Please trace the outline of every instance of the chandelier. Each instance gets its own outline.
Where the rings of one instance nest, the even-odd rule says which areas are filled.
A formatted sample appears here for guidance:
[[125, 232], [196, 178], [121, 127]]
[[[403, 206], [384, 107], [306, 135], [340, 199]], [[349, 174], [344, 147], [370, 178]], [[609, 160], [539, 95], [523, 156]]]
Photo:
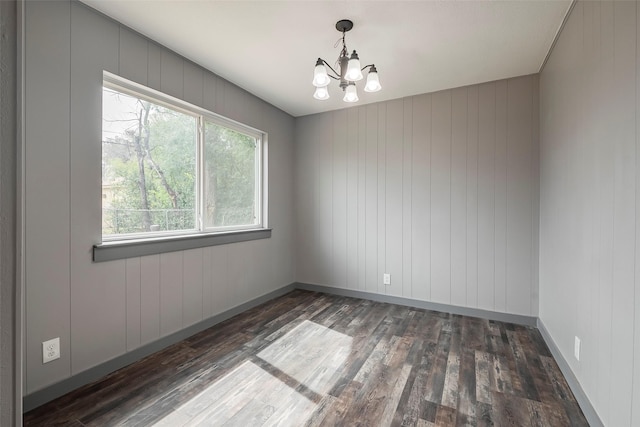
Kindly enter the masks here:
[[[328, 86], [331, 78], [339, 81], [339, 86], [344, 92], [343, 101], [353, 103], [359, 101], [355, 82], [362, 80], [364, 77], [362, 71], [369, 69], [364, 90], [367, 92], [378, 92], [381, 88], [376, 67], [372, 64], [361, 67], [358, 55], [355, 49], [349, 57], [345, 41], [345, 33], [349, 31], [353, 28], [353, 22], [345, 19], [337, 22], [335, 26], [338, 31], [342, 33], [342, 49], [339, 57], [336, 63], [340, 73], [333, 69], [323, 58], [318, 58], [316, 64], [314, 71], [313, 85], [316, 87], [314, 98], [320, 100], [325, 100], [329, 98]], [[333, 74], [328, 74], [326, 66], [330, 69]], [[340, 43], [339, 39], [334, 48]]]

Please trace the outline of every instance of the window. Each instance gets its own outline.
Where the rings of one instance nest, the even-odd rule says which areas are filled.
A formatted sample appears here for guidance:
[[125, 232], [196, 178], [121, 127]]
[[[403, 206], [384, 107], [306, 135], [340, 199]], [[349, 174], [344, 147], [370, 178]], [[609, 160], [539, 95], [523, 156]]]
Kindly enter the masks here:
[[102, 166], [102, 236], [104, 241], [260, 229], [264, 227], [262, 216], [262, 160], [264, 133], [148, 89], [105, 76], [103, 87]]

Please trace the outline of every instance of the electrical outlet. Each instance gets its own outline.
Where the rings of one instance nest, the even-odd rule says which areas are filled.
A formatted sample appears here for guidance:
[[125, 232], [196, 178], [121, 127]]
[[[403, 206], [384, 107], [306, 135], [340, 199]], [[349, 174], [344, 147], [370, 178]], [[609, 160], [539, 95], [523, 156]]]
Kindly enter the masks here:
[[575, 336], [574, 349], [574, 354], [575, 358], [579, 361], [580, 359], [580, 353], [581, 341], [579, 337]]
[[60, 358], [60, 338], [59, 337], [46, 341], [42, 343], [43, 359], [43, 363], [47, 363]]
[[386, 285], [390, 285], [391, 283], [390, 274], [388, 273], [384, 273], [383, 276], [383, 284]]

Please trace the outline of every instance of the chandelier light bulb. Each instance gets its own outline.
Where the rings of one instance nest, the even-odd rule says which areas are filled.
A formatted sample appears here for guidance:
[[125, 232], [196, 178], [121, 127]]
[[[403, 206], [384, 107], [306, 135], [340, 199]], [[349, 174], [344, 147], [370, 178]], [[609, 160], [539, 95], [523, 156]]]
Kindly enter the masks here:
[[327, 71], [323, 63], [322, 59], [318, 58], [314, 71], [313, 85], [317, 87], [325, 87], [330, 83], [330, 79], [328, 75]]
[[348, 62], [347, 70], [345, 75], [345, 79], [353, 82], [358, 81], [363, 79], [363, 75], [361, 69], [359, 58], [355, 50], [354, 50]]
[[374, 65], [372, 65], [368, 74], [366, 84], [364, 90], [367, 92], [376, 92], [382, 89], [379, 80], [377, 70]]
[[344, 101], [349, 103], [353, 103], [358, 101], [359, 100], [355, 83], [352, 82], [347, 86], [343, 100]]
[[316, 87], [316, 89], [313, 95], [315, 99], [320, 100], [325, 100], [329, 99], [329, 94], [327, 85], [322, 87]]

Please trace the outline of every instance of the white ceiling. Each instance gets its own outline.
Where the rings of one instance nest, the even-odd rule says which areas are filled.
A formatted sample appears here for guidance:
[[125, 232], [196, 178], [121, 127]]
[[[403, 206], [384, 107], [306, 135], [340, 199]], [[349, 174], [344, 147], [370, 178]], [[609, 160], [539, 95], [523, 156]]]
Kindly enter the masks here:
[[416, 1], [303, 1], [125, 0], [82, 0], [83, 2], [162, 44], [294, 116], [299, 116], [346, 107], [336, 82], [331, 83], [329, 101], [313, 100], [312, 74], [316, 59], [320, 56], [333, 66], [341, 48], [333, 46], [341, 36], [334, 24], [341, 19], [352, 19], [355, 28], [346, 34], [347, 48], [358, 51], [362, 65], [375, 63], [383, 89], [376, 93], [364, 93], [362, 81], [358, 84], [359, 105], [538, 72], [570, 6], [571, 0], [454, 1], [450, 0]]

